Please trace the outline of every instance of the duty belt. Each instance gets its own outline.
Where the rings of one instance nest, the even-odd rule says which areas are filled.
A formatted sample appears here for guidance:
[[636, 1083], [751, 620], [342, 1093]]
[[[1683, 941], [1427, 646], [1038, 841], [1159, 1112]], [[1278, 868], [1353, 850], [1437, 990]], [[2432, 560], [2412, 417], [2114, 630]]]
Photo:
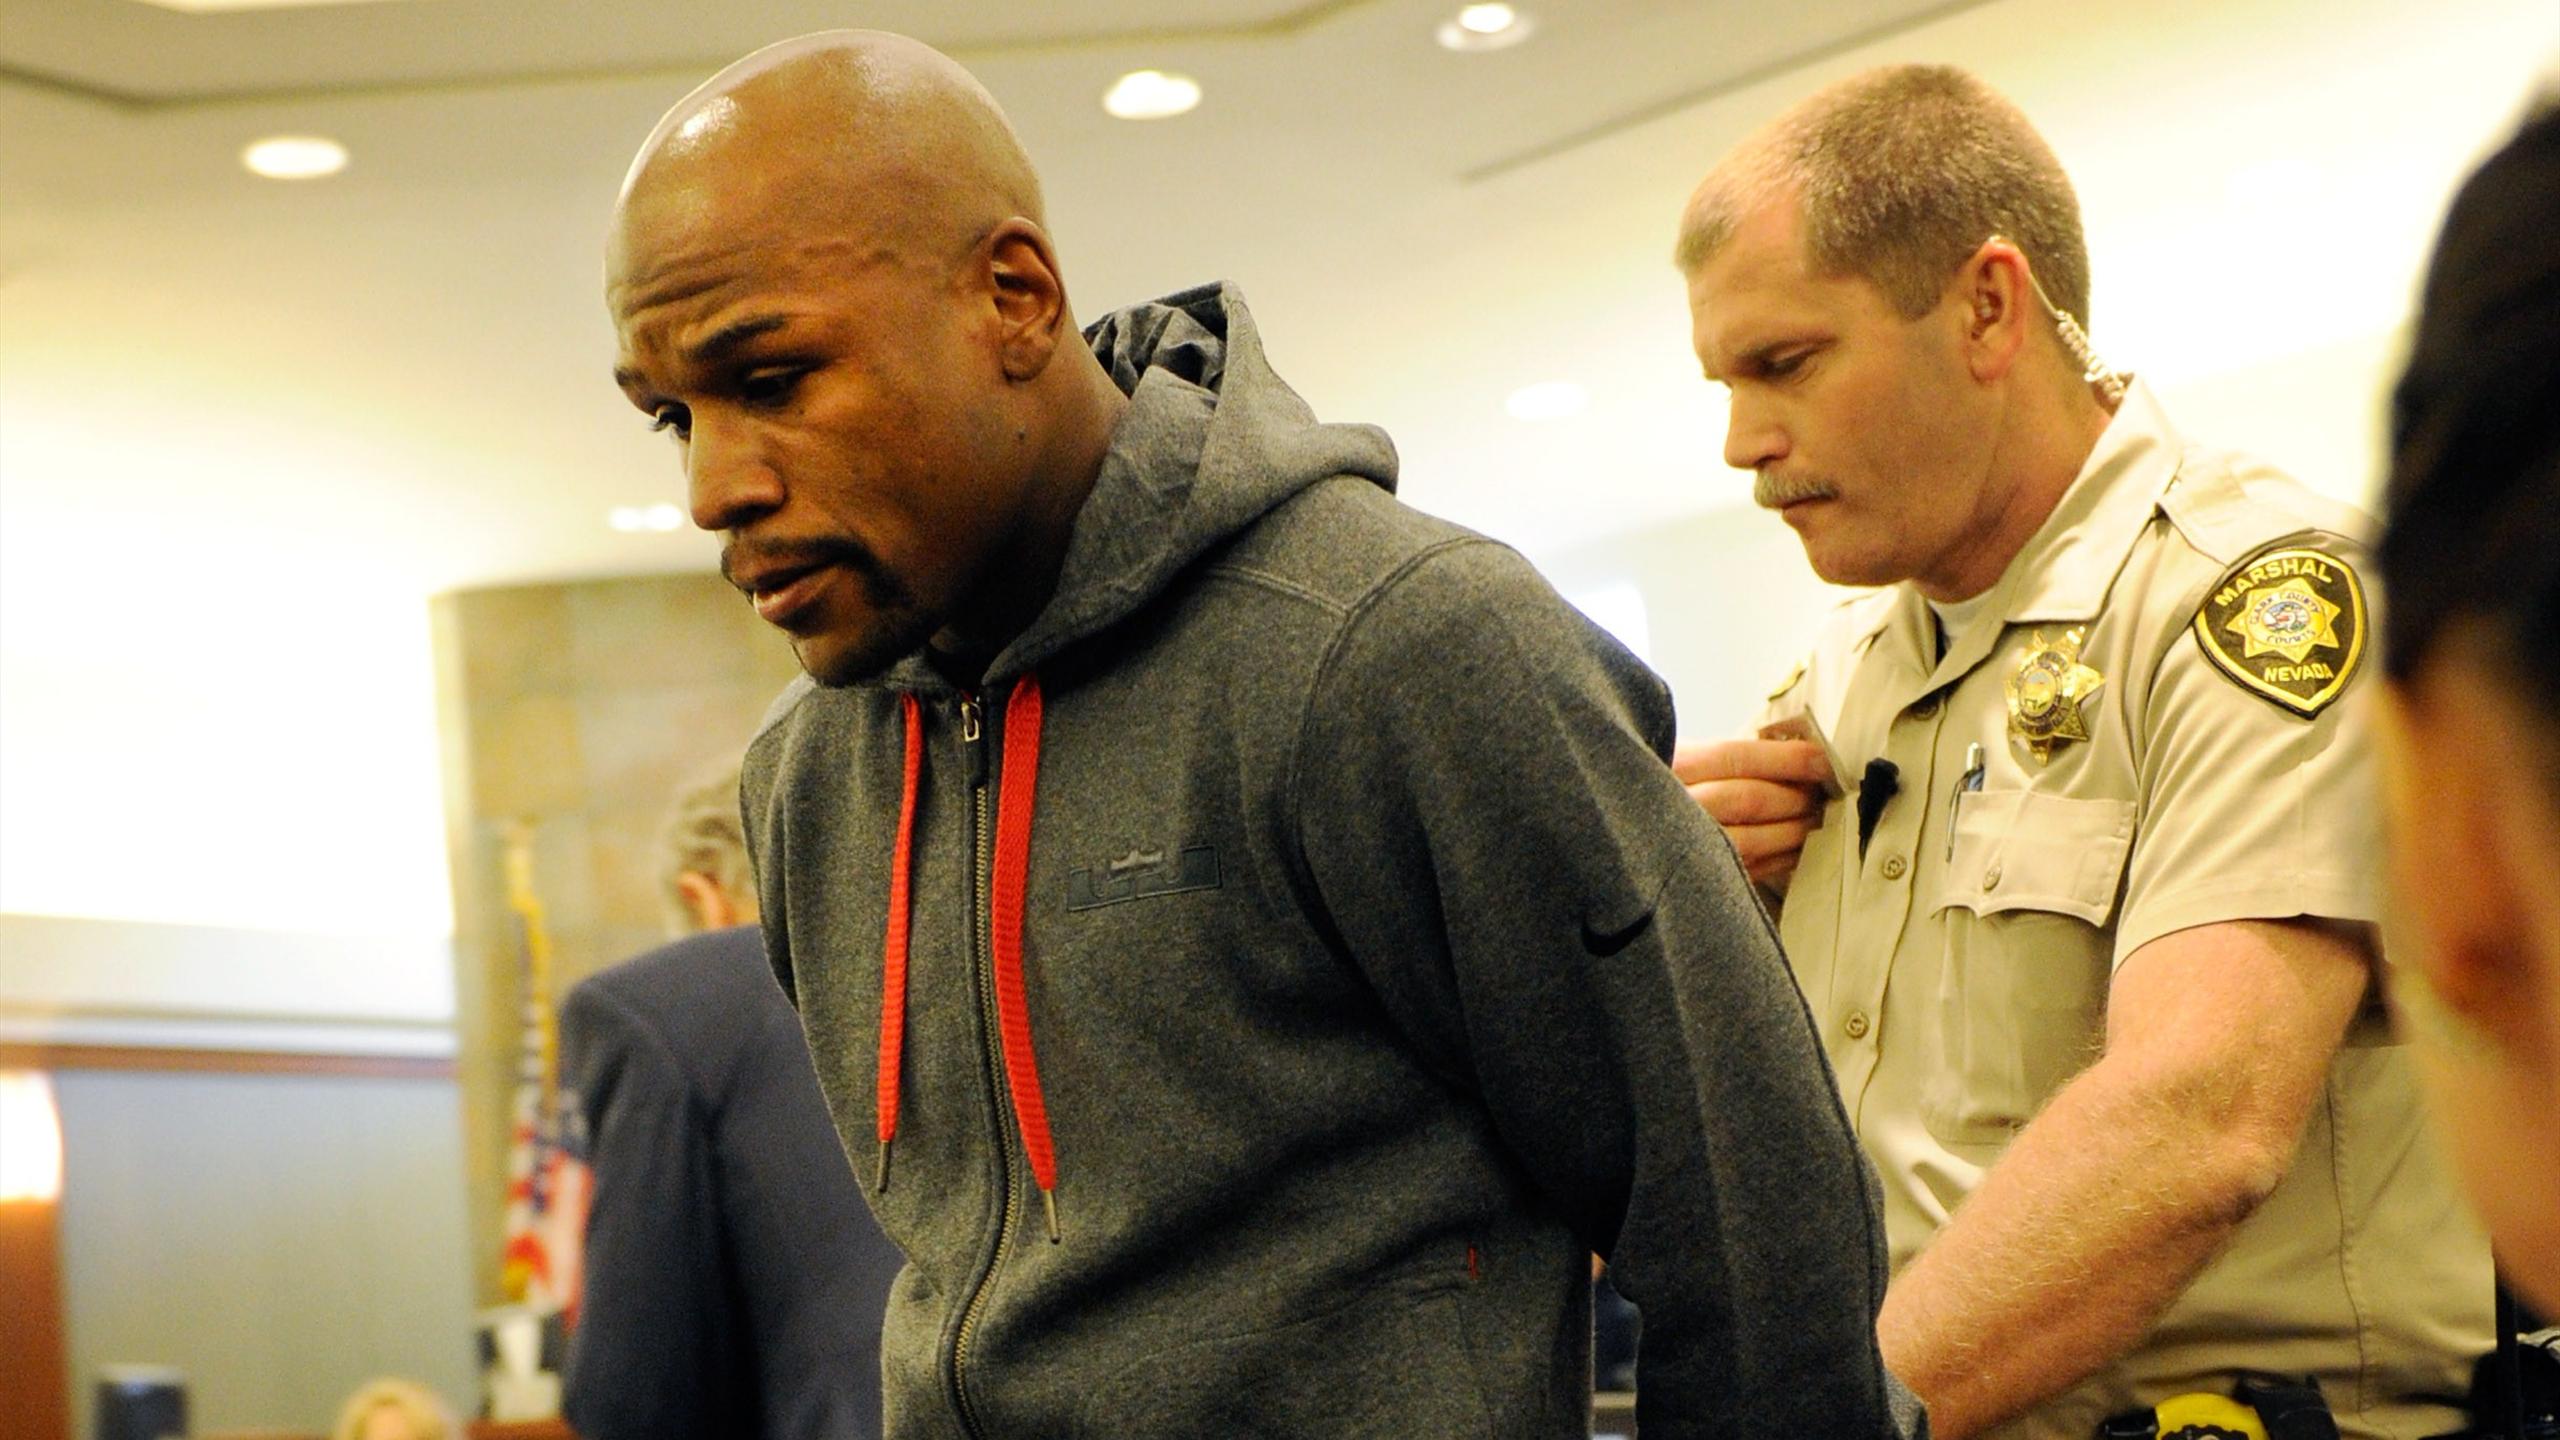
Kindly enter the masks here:
[[2230, 1397], [2199, 1393], [2176, 1396], [2153, 1407], [2121, 1413], [2102, 1422], [2097, 1440], [2339, 1440], [2339, 1430], [2313, 1379], [2296, 1380], [2259, 1372], [2240, 1372]]

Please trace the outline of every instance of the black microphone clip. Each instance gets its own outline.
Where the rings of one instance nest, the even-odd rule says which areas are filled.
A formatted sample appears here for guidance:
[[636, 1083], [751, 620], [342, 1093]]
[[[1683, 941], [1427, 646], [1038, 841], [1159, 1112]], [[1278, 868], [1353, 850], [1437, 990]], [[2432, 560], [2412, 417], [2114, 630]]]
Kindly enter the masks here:
[[1856, 803], [1859, 832], [1859, 853], [1862, 861], [1870, 839], [1884, 809], [1900, 788], [1898, 766], [1887, 760], [1877, 757], [1867, 763], [1860, 782]]

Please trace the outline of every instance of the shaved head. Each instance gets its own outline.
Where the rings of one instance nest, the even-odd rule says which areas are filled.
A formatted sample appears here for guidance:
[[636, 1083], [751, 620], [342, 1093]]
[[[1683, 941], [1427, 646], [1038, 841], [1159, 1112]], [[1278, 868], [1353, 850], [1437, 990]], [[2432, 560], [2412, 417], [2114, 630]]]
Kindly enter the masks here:
[[723, 69], [672, 107], [645, 141], [626, 175], [616, 210], [614, 261], [626, 259], [625, 235], [636, 219], [726, 196], [776, 208], [799, 223], [872, 240], [881, 249], [911, 256], [958, 255], [1008, 217], [1044, 223], [1039, 183], [1020, 142], [991, 95], [959, 64], [918, 41], [885, 32], [841, 29], [769, 45]]

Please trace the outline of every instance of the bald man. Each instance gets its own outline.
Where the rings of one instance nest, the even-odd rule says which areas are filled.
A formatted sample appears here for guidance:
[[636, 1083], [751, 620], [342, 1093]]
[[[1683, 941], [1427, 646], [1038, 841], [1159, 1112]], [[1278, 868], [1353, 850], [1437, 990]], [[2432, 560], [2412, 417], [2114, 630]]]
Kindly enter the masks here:
[[640, 152], [616, 210], [607, 271], [624, 391], [680, 448], [695, 522], [724, 536], [723, 571], [794, 644], [809, 675], [780, 697], [747, 758], [743, 795], [773, 967], [798, 1006], [836, 1126], [883, 1227], [907, 1254], [882, 1338], [891, 1437], [1587, 1435], [1589, 1251], [1645, 1309], [1641, 1422], [1647, 1436], [1883, 1436], [1915, 1422], [1874, 1349], [1884, 1264], [1877, 1201], [1772, 934], [1735, 860], [1665, 766], [1674, 722], [1664, 686], [1504, 548], [1397, 504], [1393, 449], [1374, 429], [1321, 424], [1271, 371], [1242, 298], [1213, 285], [1111, 315], [1078, 336], [1031, 167], [990, 97], [946, 57], [895, 36], [837, 32], [760, 51], [678, 103]]

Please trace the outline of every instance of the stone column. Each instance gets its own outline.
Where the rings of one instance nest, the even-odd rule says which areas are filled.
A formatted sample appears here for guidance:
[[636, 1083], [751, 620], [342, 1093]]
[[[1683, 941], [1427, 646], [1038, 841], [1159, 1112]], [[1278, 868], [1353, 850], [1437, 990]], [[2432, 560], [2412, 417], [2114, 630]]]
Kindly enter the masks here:
[[722, 756], [741, 751], [771, 700], [798, 671], [787, 644], [715, 575], [679, 575], [467, 590], [436, 597], [433, 612], [448, 838], [455, 895], [457, 1073], [461, 1098], [476, 1289], [482, 1304], [500, 1303], [499, 1262], [511, 1097], [521, 1028], [521, 955], [503, 864], [509, 830], [522, 825], [532, 834], [535, 881], [555, 947], [559, 988], [667, 939], [656, 891], [654, 839], [674, 789]]

